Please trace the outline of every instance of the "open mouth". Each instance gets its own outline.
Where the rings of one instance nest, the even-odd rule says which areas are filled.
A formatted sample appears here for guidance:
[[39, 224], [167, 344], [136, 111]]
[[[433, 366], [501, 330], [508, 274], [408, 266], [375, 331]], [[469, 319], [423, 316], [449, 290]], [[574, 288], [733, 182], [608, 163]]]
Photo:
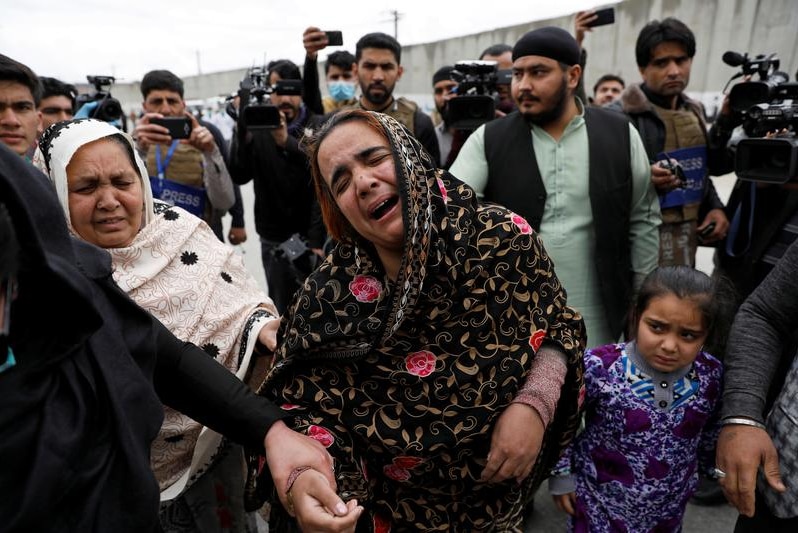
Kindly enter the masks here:
[[399, 198], [396, 194], [387, 198], [372, 209], [369, 215], [373, 220], [379, 220], [385, 216], [393, 207], [397, 205]]

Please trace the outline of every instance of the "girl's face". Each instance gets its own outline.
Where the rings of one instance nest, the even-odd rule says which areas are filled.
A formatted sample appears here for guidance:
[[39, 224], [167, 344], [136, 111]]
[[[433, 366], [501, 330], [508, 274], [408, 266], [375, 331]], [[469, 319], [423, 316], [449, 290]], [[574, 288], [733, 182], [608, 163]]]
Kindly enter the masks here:
[[397, 188], [393, 156], [387, 139], [361, 121], [351, 121], [337, 127], [328, 134], [319, 148], [318, 155], [319, 169], [339, 209], [359, 235], [373, 243], [383, 263], [394, 263], [401, 258], [404, 242], [404, 228], [400, 199]]
[[692, 299], [682, 299], [671, 292], [651, 299], [638, 321], [636, 341], [640, 355], [651, 367], [661, 372], [668, 373], [692, 364], [696, 358], [707, 337], [707, 333], [702, 315], [697, 302]]

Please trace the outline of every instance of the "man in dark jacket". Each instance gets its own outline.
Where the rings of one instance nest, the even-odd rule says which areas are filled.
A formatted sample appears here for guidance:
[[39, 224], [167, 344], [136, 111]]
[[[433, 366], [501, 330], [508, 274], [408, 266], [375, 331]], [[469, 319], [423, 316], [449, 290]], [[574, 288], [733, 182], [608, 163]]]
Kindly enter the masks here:
[[[663, 221], [660, 232], [660, 265], [694, 265], [697, 244], [712, 244], [725, 237], [729, 224], [722, 204], [708, 175], [721, 175], [730, 171], [724, 140], [709, 140], [703, 107], [684, 93], [688, 83], [692, 62], [696, 47], [694, 35], [689, 28], [677, 19], [668, 18], [661, 21], [652, 21], [643, 28], [638, 36], [636, 47], [636, 60], [643, 79], [642, 84], [631, 84], [609, 108], [626, 112], [639, 132], [651, 163], [651, 179], [659, 194]], [[686, 176], [680, 179], [663, 161], [679, 160]]]
[[[311, 134], [319, 125], [320, 117], [312, 113], [302, 102], [301, 96], [274, 93], [270, 96], [272, 104], [278, 107], [281, 115], [280, 127], [269, 130], [247, 130], [241, 127], [235, 132], [231, 149], [230, 171], [234, 182], [242, 185], [254, 179], [256, 228], [261, 240], [262, 258], [271, 297], [280, 313], [284, 312], [302, 277], [309, 273], [307, 266], [292, 260], [281, 245], [297, 234], [319, 256], [326, 237], [310, 174], [308, 159], [300, 145], [302, 138]], [[299, 68], [289, 60], [277, 60], [268, 65], [268, 82], [271, 86], [281, 80], [301, 80]]]

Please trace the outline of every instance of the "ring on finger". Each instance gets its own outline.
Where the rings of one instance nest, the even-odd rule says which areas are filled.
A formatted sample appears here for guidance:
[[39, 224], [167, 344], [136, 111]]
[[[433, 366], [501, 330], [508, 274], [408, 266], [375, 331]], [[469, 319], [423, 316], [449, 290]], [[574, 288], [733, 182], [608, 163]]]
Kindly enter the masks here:
[[725, 478], [727, 474], [726, 473], [726, 472], [719, 468], [715, 467], [713, 470], [713, 472], [716, 478], [721, 479]]

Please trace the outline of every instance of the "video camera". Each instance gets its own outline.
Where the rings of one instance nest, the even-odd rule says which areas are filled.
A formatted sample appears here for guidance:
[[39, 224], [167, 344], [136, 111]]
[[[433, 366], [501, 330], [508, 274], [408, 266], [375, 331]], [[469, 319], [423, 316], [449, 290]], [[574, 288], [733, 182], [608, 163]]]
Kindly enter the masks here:
[[267, 84], [267, 71], [261, 67], [254, 67], [249, 70], [246, 77], [242, 80], [238, 94], [240, 98], [238, 117], [239, 130], [275, 129], [280, 127], [280, 115], [278, 107], [269, 103], [266, 97], [271, 94], [302, 96], [302, 80], [280, 80], [272, 86]]
[[[795, 135], [798, 130], [798, 83], [790, 82], [788, 74], [777, 70], [780, 63], [775, 54], [761, 54], [754, 57], [729, 51], [723, 55], [723, 61], [730, 66], [742, 66], [741, 71], [733, 76], [730, 81], [738, 77], [758, 75], [760, 80], [751, 80], [735, 85], [729, 93], [729, 105], [742, 122], [744, 135], [741, 139], [736, 140], [735, 171], [741, 179], [774, 184], [783, 184], [790, 180], [798, 181], [798, 140]], [[766, 137], [771, 132], [774, 136]]]
[[78, 110], [87, 103], [97, 102], [97, 106], [89, 113], [88, 117], [107, 122], [112, 122], [121, 119], [123, 115], [122, 107], [119, 101], [111, 96], [110, 88], [115, 81], [115, 77], [111, 76], [97, 76], [87, 75], [87, 81], [94, 86], [95, 92], [91, 94], [81, 94], [77, 96], [76, 103]]
[[511, 80], [511, 71], [499, 71], [495, 61], [468, 60], [455, 63], [454, 69], [451, 73], [450, 78], [458, 83], [457, 90], [457, 97], [452, 99], [447, 102], [448, 109], [446, 117], [448, 126], [457, 129], [472, 130], [489, 121], [495, 117], [495, 111], [498, 100], [497, 84], [509, 84]]

